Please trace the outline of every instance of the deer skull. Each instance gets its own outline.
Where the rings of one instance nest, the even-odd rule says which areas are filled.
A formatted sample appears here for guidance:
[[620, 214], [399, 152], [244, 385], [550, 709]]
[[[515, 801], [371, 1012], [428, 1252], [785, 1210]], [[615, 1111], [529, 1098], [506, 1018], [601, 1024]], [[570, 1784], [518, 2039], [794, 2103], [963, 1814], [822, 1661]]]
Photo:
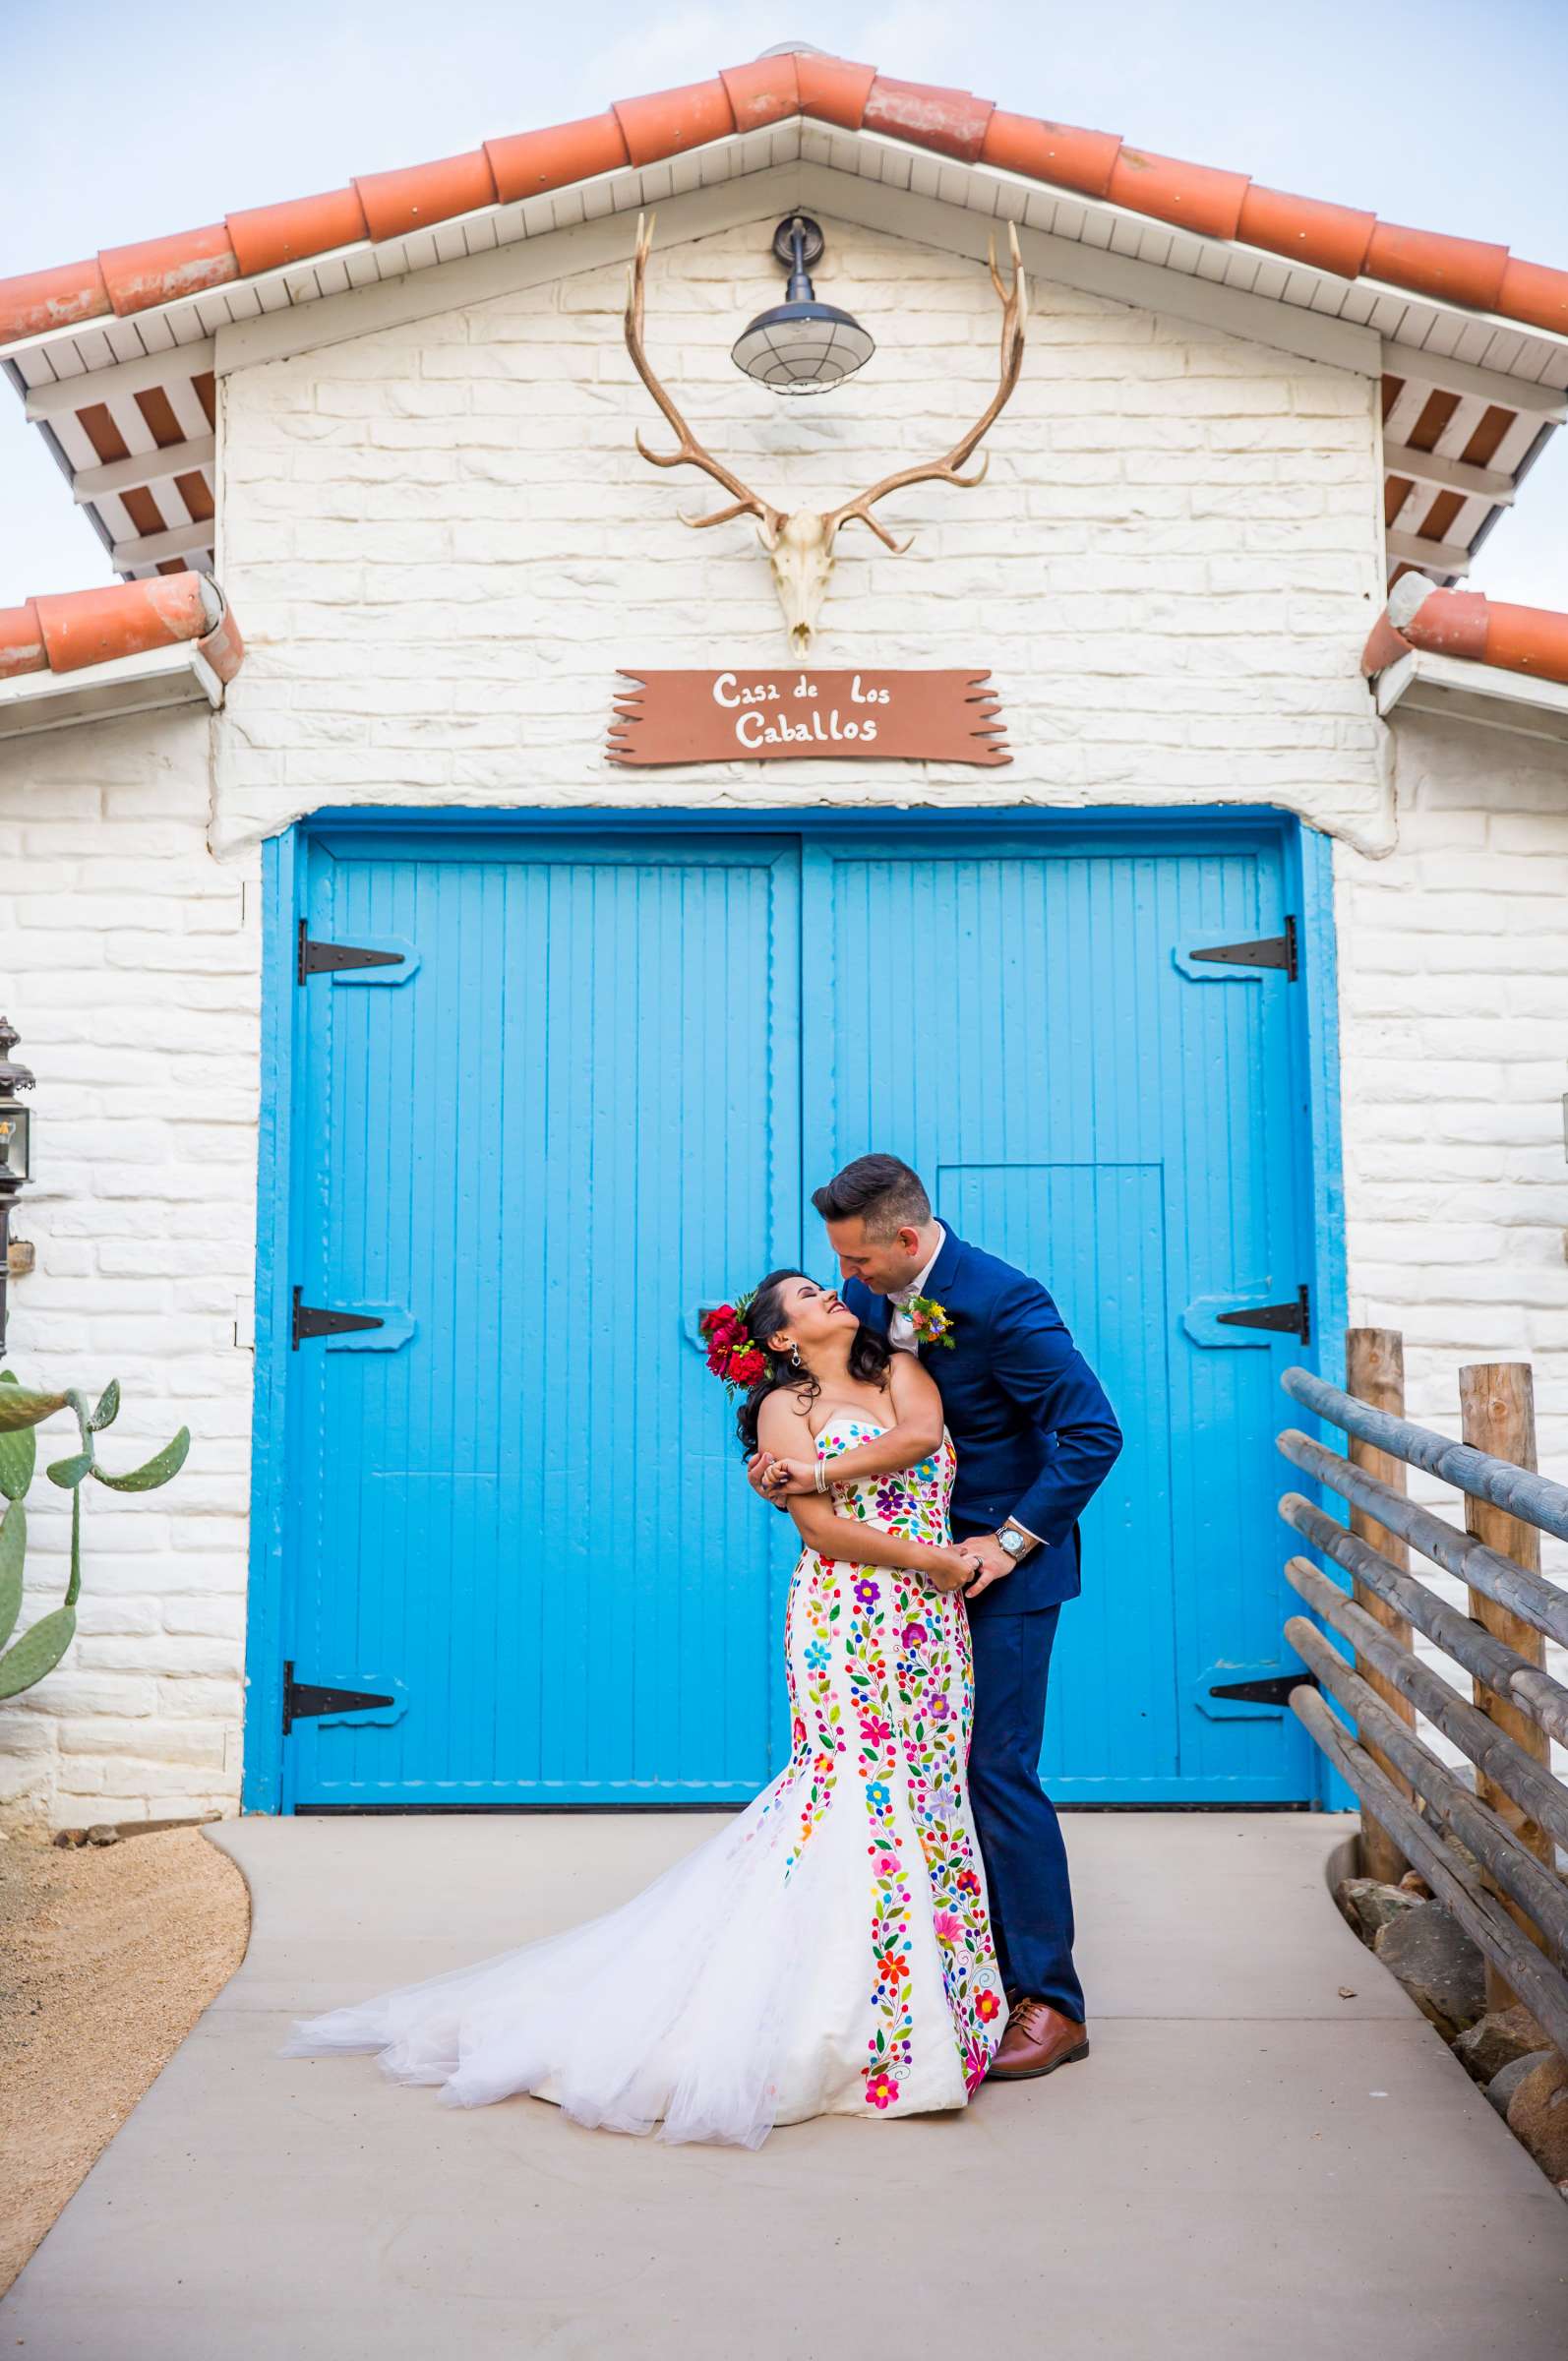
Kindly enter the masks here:
[[1021, 370], [1028, 300], [1016, 233], [1009, 222], [1011, 284], [1005, 286], [996, 267], [994, 244], [989, 265], [993, 284], [1002, 309], [998, 389], [978, 421], [943, 458], [895, 472], [832, 512], [802, 510], [787, 515], [763, 500], [700, 445], [646, 360], [642, 334], [645, 272], [653, 222], [640, 216], [625, 318], [626, 343], [636, 372], [678, 440], [678, 449], [665, 454], [648, 450], [638, 433], [633, 439], [640, 455], [656, 466], [694, 465], [730, 493], [730, 503], [710, 515], [681, 519], [694, 529], [702, 529], [746, 515], [754, 517], [759, 540], [768, 558], [793, 650], [803, 657], [811, 648], [833, 567], [839, 527], [853, 520], [863, 522], [895, 555], [905, 550], [870, 512], [874, 504], [893, 491], [926, 481], [943, 481], [969, 489], [985, 477], [986, 455], [972, 475], [960, 473], [1013, 392]]
[[834, 563], [834, 533], [829, 529], [830, 519], [821, 513], [803, 509], [785, 517], [775, 529], [765, 520], [758, 521], [758, 536], [767, 555], [793, 651], [802, 657], [810, 650]]

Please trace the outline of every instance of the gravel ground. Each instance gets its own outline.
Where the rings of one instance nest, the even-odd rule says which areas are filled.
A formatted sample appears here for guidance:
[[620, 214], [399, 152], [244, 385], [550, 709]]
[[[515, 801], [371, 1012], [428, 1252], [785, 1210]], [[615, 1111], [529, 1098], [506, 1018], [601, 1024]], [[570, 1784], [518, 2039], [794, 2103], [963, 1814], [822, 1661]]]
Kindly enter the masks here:
[[6, 2197], [0, 2211], [0, 2293], [8, 2287], [95, 2159], [245, 1954], [250, 1904], [243, 1879], [231, 1860], [191, 1827], [130, 1837], [110, 1846], [61, 1849], [41, 1830], [12, 1829], [0, 1842], [0, 2162]]

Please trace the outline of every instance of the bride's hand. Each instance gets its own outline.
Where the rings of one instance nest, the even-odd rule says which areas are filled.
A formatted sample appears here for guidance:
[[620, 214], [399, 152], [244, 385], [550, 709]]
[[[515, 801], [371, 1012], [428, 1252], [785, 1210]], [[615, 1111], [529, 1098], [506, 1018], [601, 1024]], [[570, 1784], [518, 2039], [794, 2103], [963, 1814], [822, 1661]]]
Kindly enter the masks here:
[[970, 1548], [959, 1545], [935, 1548], [929, 1552], [933, 1561], [930, 1571], [930, 1578], [935, 1588], [945, 1593], [960, 1591], [982, 1571], [981, 1561]]

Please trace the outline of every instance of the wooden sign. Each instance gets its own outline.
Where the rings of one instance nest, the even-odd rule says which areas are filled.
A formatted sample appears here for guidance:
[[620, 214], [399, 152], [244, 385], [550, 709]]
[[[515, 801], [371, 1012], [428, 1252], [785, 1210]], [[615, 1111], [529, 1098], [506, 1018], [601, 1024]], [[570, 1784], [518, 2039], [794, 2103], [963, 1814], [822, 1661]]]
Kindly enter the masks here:
[[1011, 761], [989, 672], [965, 670], [826, 670], [794, 668], [774, 671], [626, 670], [618, 690], [607, 749], [611, 761], [628, 767], [712, 761], [859, 757], [997, 765]]

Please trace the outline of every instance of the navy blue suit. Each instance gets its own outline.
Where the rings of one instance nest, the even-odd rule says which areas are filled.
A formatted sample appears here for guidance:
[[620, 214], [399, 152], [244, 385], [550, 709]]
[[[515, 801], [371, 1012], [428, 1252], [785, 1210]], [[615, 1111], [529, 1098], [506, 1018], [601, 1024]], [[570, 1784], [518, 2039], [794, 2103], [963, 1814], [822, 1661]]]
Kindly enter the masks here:
[[[923, 1348], [919, 1358], [937, 1383], [958, 1459], [951, 1509], [955, 1537], [993, 1532], [1010, 1516], [1038, 1538], [1040, 1545], [971, 1606], [977, 1697], [968, 1781], [988, 1877], [998, 1961], [1007, 1988], [1046, 1999], [1077, 2023], [1084, 2019], [1084, 1999], [1072, 1963], [1073, 1917], [1066, 1858], [1057, 1819], [1038, 1780], [1050, 1662], [1061, 1604], [1082, 1589], [1077, 1518], [1120, 1453], [1122, 1436], [1110, 1404], [1045, 1289], [1026, 1275], [948, 1232], [924, 1291], [951, 1315], [952, 1345]], [[850, 1278], [841, 1294], [864, 1323], [886, 1336], [890, 1302]]]

